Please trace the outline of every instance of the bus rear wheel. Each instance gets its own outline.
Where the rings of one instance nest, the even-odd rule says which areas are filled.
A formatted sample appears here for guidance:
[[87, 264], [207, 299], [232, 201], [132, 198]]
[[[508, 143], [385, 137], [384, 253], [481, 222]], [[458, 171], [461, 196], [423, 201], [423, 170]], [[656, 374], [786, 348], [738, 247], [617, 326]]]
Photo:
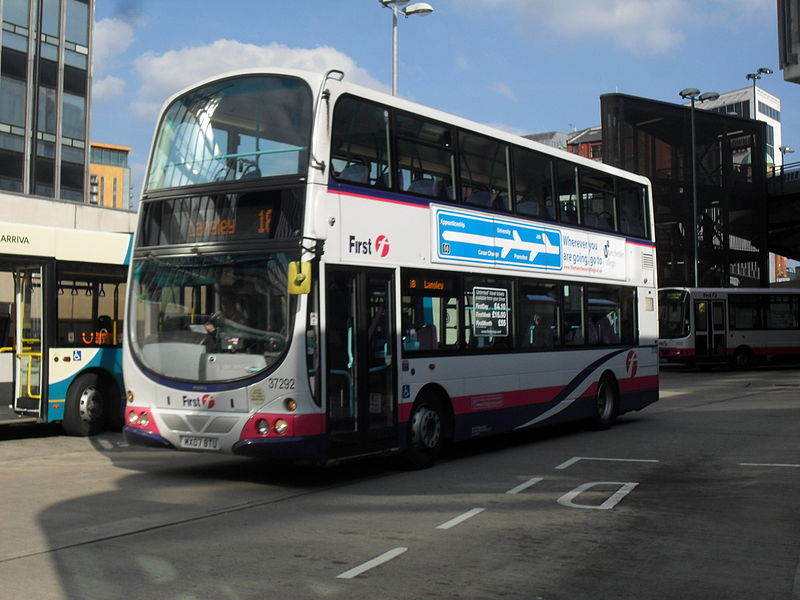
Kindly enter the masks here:
[[433, 395], [423, 393], [413, 406], [408, 433], [408, 446], [405, 456], [407, 464], [416, 469], [426, 468], [434, 464], [439, 456], [444, 445], [445, 433], [445, 427], [444, 414], [441, 402]]
[[85, 373], [77, 378], [68, 389], [62, 426], [67, 435], [82, 436], [93, 435], [100, 432], [104, 428], [107, 411], [107, 394], [100, 376], [94, 373]]
[[740, 370], [748, 370], [753, 366], [754, 360], [753, 352], [749, 348], [743, 347], [738, 349], [733, 353], [732, 363], [734, 368]]
[[619, 411], [619, 391], [615, 380], [610, 374], [604, 374], [600, 379], [598, 383], [595, 399], [595, 416], [593, 421], [595, 426], [599, 429], [605, 429], [611, 426], [616, 421]]

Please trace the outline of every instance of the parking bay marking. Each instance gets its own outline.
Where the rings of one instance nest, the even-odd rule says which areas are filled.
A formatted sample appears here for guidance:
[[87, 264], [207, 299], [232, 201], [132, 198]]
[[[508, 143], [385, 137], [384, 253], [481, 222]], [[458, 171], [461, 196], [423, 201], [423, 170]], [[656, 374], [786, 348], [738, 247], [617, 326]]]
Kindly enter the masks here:
[[581, 460], [594, 461], [625, 462], [648, 463], [658, 463], [658, 460], [648, 459], [632, 459], [620, 458], [598, 457], [593, 457], [575, 456], [555, 467], [556, 470], [560, 470], [567, 469]]
[[408, 547], [397, 547], [375, 558], [336, 576], [341, 579], [352, 579], [399, 556], [407, 551]]

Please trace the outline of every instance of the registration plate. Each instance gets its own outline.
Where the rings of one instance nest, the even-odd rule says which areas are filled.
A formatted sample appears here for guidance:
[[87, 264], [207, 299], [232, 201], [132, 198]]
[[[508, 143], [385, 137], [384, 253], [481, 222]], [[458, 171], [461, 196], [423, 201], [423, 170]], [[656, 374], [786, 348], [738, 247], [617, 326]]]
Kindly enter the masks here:
[[218, 438], [198, 436], [180, 436], [180, 442], [181, 448], [187, 449], [208, 450], [219, 450]]

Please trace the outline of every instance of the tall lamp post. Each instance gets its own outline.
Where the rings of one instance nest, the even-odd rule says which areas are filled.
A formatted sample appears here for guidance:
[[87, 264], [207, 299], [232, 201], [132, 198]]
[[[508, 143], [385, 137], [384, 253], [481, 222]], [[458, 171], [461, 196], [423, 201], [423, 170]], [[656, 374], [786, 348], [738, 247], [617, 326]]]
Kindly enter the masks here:
[[769, 75], [773, 73], [771, 69], [764, 67], [760, 67], [754, 72], [746, 74], [746, 79], [751, 80], [753, 89], [753, 105], [752, 118], [757, 120], [758, 111], [756, 82], [760, 79], [762, 75]]
[[709, 92], [701, 93], [697, 88], [685, 88], [678, 93], [683, 100], [690, 99], [691, 162], [692, 204], [692, 221], [694, 253], [694, 287], [699, 287], [699, 254], [697, 224], [697, 211], [698, 207], [697, 190], [696, 161], [696, 139], [695, 116], [695, 101], [701, 102], [715, 100], [720, 97], [717, 92]]
[[397, 66], [398, 44], [398, 15], [402, 15], [406, 18], [413, 15], [418, 15], [422, 16], [427, 15], [433, 12], [433, 7], [429, 4], [425, 2], [418, 2], [405, 6], [410, 0], [379, 0], [380, 4], [387, 8], [391, 9], [393, 14], [393, 30], [392, 87], [392, 95], [397, 95]]

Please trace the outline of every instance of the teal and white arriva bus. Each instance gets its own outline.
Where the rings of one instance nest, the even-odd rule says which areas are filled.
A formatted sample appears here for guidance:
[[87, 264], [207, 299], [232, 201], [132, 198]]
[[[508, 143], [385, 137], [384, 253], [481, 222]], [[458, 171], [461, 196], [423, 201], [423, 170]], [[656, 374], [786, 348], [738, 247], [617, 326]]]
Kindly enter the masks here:
[[122, 378], [122, 327], [128, 266], [132, 245], [132, 235], [5, 222], [0, 222], [0, 425], [61, 422], [65, 432], [74, 435], [89, 435], [110, 427], [121, 427], [124, 402]]
[[642, 409], [658, 399], [657, 295], [652, 200], [648, 179], [386, 94], [350, 84], [342, 71], [315, 74], [286, 70], [246, 70], [201, 82], [167, 100], [157, 125], [141, 202], [129, 279], [124, 361], [127, 398], [125, 435], [132, 442], [169, 448], [327, 463], [369, 455], [403, 453], [416, 466], [432, 463], [445, 443], [567, 421], [588, 420], [607, 427], [619, 414]]

